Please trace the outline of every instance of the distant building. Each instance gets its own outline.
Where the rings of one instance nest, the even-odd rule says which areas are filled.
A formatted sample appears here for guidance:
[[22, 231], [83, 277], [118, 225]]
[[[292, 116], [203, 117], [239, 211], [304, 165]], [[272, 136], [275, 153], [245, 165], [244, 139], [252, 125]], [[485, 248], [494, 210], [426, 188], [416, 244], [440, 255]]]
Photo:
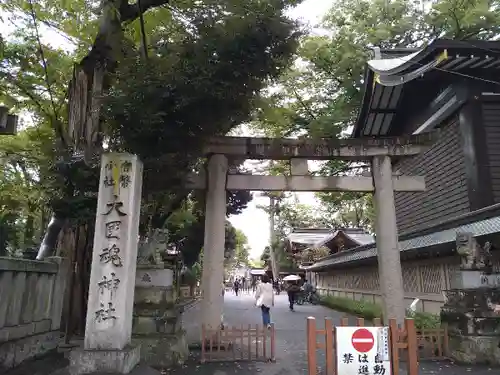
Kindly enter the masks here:
[[[319, 257], [336, 253], [345, 250], [354, 248], [363, 245], [374, 242], [374, 237], [364, 230], [356, 228], [304, 228], [300, 229], [295, 229], [287, 236], [286, 243], [286, 251], [302, 265], [312, 262], [302, 259], [307, 253], [314, 254], [317, 252]], [[328, 248], [327, 254], [322, 254], [317, 249]]]

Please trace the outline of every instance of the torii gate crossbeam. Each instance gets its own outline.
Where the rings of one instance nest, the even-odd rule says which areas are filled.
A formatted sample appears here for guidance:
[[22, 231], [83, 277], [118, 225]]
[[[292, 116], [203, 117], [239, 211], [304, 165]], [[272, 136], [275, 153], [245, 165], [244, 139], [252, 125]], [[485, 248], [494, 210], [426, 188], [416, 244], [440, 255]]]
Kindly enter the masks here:
[[368, 161], [374, 156], [407, 156], [416, 155], [424, 151], [427, 145], [435, 139], [436, 133], [432, 132], [407, 137], [346, 139], [322, 139], [318, 140], [306, 139], [283, 139], [251, 137], [217, 137], [211, 138], [204, 150], [204, 154], [223, 154], [229, 157], [263, 160], [286, 160], [294, 158], [302, 158], [310, 160], [330, 160], [335, 158], [353, 161]]

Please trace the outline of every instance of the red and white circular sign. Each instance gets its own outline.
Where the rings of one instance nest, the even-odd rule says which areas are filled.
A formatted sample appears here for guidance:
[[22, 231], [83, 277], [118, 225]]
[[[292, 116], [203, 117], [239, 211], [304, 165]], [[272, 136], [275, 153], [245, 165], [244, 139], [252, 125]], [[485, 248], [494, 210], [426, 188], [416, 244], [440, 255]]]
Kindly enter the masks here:
[[373, 334], [369, 330], [361, 328], [354, 332], [351, 339], [352, 345], [354, 349], [361, 353], [365, 353], [370, 351], [374, 346], [375, 342]]

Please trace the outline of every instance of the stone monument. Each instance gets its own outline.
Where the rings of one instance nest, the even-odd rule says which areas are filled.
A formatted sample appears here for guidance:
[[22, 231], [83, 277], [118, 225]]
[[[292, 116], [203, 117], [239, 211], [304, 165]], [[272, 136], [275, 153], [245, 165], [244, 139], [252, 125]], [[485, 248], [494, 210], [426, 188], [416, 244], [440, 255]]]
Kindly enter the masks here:
[[500, 365], [500, 273], [493, 270], [490, 253], [491, 245], [488, 241], [482, 248], [471, 233], [457, 233], [456, 242], [457, 253], [462, 258], [459, 270], [455, 272], [450, 281], [451, 289], [445, 292], [446, 302], [441, 311], [441, 319], [448, 324], [449, 332], [450, 355], [454, 360], [464, 363], [481, 363], [493, 365]]
[[182, 364], [187, 358], [189, 353], [185, 333], [182, 329], [181, 314], [181, 307], [176, 303], [178, 298], [174, 282], [174, 277], [176, 264], [170, 264], [165, 260], [168, 248], [168, 234], [165, 230], [157, 229], [150, 234], [145, 242], [141, 244], [139, 250], [134, 301], [134, 312], [132, 333], [134, 343], [140, 344], [142, 361], [151, 366], [158, 367], [166, 367], [176, 364]]
[[84, 347], [70, 352], [70, 373], [74, 375], [93, 372], [128, 373], [137, 365], [140, 359], [140, 347], [131, 344], [133, 301], [136, 276], [137, 243], [141, 198], [143, 166], [136, 156], [128, 154], [110, 154], [103, 155], [101, 162], [100, 184], [99, 188], [92, 262], [89, 291]]

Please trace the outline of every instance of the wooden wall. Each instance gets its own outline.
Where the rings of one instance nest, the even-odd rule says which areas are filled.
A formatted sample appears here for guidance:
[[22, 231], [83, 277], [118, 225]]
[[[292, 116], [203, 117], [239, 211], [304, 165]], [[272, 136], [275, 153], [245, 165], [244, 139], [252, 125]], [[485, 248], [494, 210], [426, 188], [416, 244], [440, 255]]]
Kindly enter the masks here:
[[482, 115], [485, 128], [486, 138], [486, 143], [488, 154], [488, 160], [494, 203], [500, 203], [500, 97], [496, 96], [490, 97], [492, 98], [483, 97], [482, 106]]
[[460, 132], [458, 128], [458, 116], [453, 116], [442, 129], [439, 138], [429, 150], [415, 157], [404, 159], [394, 166], [394, 170], [407, 175], [424, 175], [426, 180], [426, 192], [395, 192], [395, 198], [398, 229], [400, 233], [417, 231], [441, 221], [469, 212], [469, 203], [467, 183], [465, 172], [463, 152]]

